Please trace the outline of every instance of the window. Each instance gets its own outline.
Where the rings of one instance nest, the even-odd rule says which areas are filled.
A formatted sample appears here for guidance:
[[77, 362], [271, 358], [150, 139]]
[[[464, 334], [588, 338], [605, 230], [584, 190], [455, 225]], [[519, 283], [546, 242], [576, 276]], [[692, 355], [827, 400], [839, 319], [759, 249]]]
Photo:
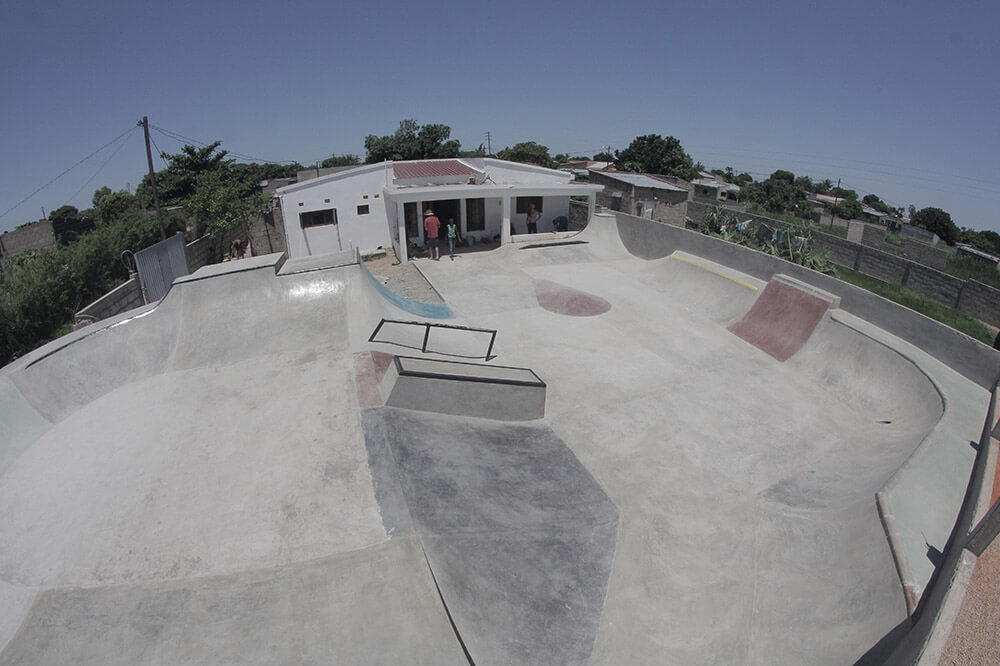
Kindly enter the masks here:
[[516, 214], [527, 214], [531, 204], [534, 204], [535, 208], [538, 212], [542, 212], [542, 197], [516, 197]]
[[336, 209], [325, 209], [316, 211], [304, 212], [300, 214], [300, 224], [303, 229], [314, 226], [333, 225], [337, 225], [337, 216]]
[[365, 204], [366, 205], [357, 205], [357, 215], [369, 215], [369, 205]]
[[467, 232], [485, 231], [485, 199], [466, 199], [466, 228]]

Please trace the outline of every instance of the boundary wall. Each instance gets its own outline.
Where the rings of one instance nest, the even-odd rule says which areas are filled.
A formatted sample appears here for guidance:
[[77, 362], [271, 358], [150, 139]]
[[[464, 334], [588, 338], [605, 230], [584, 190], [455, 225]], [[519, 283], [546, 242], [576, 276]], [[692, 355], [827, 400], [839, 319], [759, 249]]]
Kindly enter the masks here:
[[857, 316], [923, 350], [982, 387], [991, 389], [1000, 374], [1000, 353], [960, 332], [907, 308], [853, 285], [762, 252], [738, 245], [702, 233], [615, 212], [620, 237], [627, 250], [636, 256], [646, 260], [663, 258], [676, 250], [681, 250], [736, 269], [763, 281], [768, 281], [776, 274], [783, 273], [840, 297], [840, 308]]
[[[830, 259], [833, 263], [888, 283], [901, 285], [947, 306], [969, 315], [996, 327], [1000, 327], [1000, 291], [975, 280], [964, 280], [946, 273], [939, 269], [874, 247], [867, 243], [857, 243], [813, 229], [812, 238], [813, 249], [817, 252], [831, 252]], [[785, 228], [791, 227], [789, 223], [753, 214], [729, 210], [741, 220], [750, 219], [754, 225], [766, 224], [772, 227]], [[698, 220], [712, 206], [698, 203], [688, 203], [692, 218]], [[912, 255], [917, 244], [907, 239], [907, 253]], [[921, 253], [925, 258], [937, 255]]]

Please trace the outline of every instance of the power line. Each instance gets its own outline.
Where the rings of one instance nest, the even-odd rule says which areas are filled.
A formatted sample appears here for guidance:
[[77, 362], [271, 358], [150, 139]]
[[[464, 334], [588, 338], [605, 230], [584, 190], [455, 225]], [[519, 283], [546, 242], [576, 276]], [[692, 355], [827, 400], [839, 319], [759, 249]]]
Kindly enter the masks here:
[[88, 155], [75, 163], [41, 186], [9, 208], [0, 214], [1, 219], [43, 190], [83, 163], [87, 161], [137, 128], [131, 126], [130, 128], [110, 141]]
[[[165, 129], [151, 124], [151, 128], [170, 138], [179, 142], [187, 142], [204, 147], [211, 145], [211, 144], [188, 137], [182, 134]], [[276, 161], [252, 156], [232, 150], [227, 149], [227, 153], [239, 159], [254, 162], [260, 162], [274, 164], [293, 164], [297, 162], [290, 160]]]
[[126, 145], [133, 134], [131, 131], [119, 144], [118, 146], [101, 165], [89, 179], [72, 195], [71, 199], [73, 199], [81, 193], [100, 173], [121, 150]]

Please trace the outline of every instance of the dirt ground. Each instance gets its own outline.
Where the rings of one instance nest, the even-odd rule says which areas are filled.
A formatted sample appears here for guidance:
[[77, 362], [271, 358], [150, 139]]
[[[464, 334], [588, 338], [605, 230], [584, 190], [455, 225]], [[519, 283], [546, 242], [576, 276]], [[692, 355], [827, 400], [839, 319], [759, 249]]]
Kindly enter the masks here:
[[442, 298], [433, 288], [416, 267], [416, 263], [411, 261], [406, 264], [399, 264], [394, 249], [388, 248], [384, 254], [373, 256], [365, 260], [365, 264], [369, 271], [391, 290], [398, 295], [421, 302], [443, 302]]

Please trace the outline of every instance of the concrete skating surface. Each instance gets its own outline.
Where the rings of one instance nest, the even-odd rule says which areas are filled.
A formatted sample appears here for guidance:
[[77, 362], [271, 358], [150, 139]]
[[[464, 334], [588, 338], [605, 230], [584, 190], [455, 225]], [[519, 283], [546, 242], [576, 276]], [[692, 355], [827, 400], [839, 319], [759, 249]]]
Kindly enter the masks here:
[[[984, 389], [922, 351], [838, 309], [823, 315], [784, 363], [726, 329], [748, 315], [768, 283], [684, 252], [643, 260], [626, 250], [613, 221], [597, 219], [571, 244], [531, 248], [517, 245], [419, 266], [448, 308], [425, 309], [386, 299], [358, 265], [276, 275], [277, 257], [179, 284], [158, 304], [57, 340], [0, 372], [0, 663], [661, 663], [840, 664], [854, 662], [907, 618], [899, 575], [875, 506], [875, 493], [885, 489], [899, 513], [898, 541], [914, 578], [929, 578], [925, 545], [941, 549], [961, 499], [989, 398]], [[390, 354], [413, 355], [413, 349], [367, 340], [380, 319], [421, 320], [439, 311], [455, 315], [447, 323], [497, 330], [494, 364], [532, 369], [548, 385], [544, 419], [518, 424], [381, 407], [377, 386]]]

